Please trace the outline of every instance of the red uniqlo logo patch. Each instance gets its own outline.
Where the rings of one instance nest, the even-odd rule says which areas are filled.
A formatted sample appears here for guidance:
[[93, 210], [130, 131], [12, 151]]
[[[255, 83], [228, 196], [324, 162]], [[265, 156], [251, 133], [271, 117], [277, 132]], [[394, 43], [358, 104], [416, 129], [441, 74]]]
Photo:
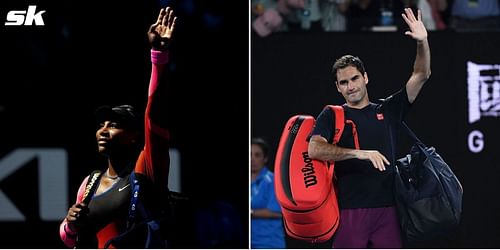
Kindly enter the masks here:
[[382, 113], [377, 113], [377, 119], [380, 120], [384, 120], [384, 117]]

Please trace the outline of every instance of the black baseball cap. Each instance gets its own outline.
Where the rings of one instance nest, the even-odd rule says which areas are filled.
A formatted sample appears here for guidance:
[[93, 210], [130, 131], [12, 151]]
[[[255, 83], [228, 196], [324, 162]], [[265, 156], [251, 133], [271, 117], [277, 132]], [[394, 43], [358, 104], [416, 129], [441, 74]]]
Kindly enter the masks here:
[[140, 116], [136, 111], [134, 107], [130, 105], [119, 105], [114, 107], [108, 106], [102, 106], [96, 109], [95, 114], [98, 123], [106, 120], [115, 121], [121, 124], [123, 127], [133, 129], [140, 129], [141, 120]]

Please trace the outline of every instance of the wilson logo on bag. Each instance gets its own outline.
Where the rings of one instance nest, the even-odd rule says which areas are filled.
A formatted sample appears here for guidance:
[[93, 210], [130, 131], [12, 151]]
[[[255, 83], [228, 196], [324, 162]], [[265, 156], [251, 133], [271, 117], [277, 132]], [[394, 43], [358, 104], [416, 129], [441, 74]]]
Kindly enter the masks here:
[[[277, 199], [282, 209], [286, 233], [291, 237], [313, 243], [327, 241], [332, 237], [339, 224], [339, 211], [336, 194], [333, 183], [333, 174], [334, 165], [327, 162], [311, 159], [308, 154], [308, 138], [315, 124], [315, 118], [308, 115], [295, 115], [288, 120], [281, 136], [275, 160], [275, 187]], [[338, 142], [344, 126], [344, 115], [342, 107], [330, 105], [326, 108], [331, 108], [336, 116], [336, 131], [334, 143]]]
[[317, 184], [317, 178], [315, 174], [313, 160], [308, 156], [308, 152], [302, 152], [303, 160], [305, 165], [304, 166], [301, 170], [303, 172], [304, 176], [304, 184], [306, 188]]

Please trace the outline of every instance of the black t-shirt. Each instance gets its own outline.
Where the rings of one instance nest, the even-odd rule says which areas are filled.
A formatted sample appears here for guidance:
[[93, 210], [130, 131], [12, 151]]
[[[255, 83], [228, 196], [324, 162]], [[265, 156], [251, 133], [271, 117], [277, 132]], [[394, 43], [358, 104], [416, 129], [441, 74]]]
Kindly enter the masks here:
[[[410, 106], [405, 88], [387, 98], [380, 104], [371, 103], [367, 106], [361, 109], [350, 108], [343, 104], [346, 120], [350, 120], [355, 124], [358, 135], [360, 150], [377, 150], [381, 153], [391, 162], [391, 166], [386, 166], [386, 170], [382, 172], [374, 168], [373, 164], [366, 160], [352, 159], [335, 162], [335, 173], [337, 180], [337, 188], [339, 205], [341, 209], [352, 208], [369, 208], [394, 206], [393, 190], [394, 168], [393, 163], [394, 159], [393, 148], [390, 143], [395, 144], [400, 122], [408, 111]], [[333, 133], [335, 125], [335, 115], [331, 109], [326, 108], [319, 115], [314, 129], [311, 135], [319, 135], [327, 139], [329, 143], [333, 143]], [[337, 146], [355, 149], [352, 124], [346, 123], [341, 137]]]

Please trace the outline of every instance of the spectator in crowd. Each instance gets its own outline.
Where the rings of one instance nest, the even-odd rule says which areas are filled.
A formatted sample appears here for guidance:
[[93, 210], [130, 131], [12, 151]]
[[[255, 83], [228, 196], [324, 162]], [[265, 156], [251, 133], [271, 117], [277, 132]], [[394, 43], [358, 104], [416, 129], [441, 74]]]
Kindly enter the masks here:
[[277, 3], [275, 0], [251, 0], [251, 18], [252, 22], [260, 16], [264, 14], [265, 10], [269, 9], [270, 8], [275, 8]]
[[322, 27], [324, 31], [346, 31], [347, 26], [345, 13], [347, 12], [350, 2], [350, 0], [321, 0], [320, 5]]
[[499, 1], [495, 0], [454, 0], [451, 11], [451, 17], [450, 24], [451, 28], [457, 31], [496, 31], [500, 30], [500, 16]]
[[291, 10], [288, 4], [287, 0], [252, 0], [251, 5], [251, 13], [252, 31], [257, 35], [261, 37], [266, 37], [274, 32], [287, 30], [286, 22], [284, 22], [283, 17], [289, 14]]
[[274, 184], [274, 175], [267, 166], [269, 158], [269, 147], [266, 141], [261, 138], [253, 138], [251, 142], [251, 248], [285, 248], [285, 242], [284, 229], [282, 219], [281, 208], [278, 203], [276, 198]]
[[445, 10], [447, 6], [446, 0], [417, 0], [411, 1], [407, 0], [405, 1], [411, 2], [416, 6], [409, 5], [406, 2], [408, 8], [414, 8], [422, 10], [422, 21], [428, 31], [439, 30], [445, 29], [446, 26], [441, 16], [441, 12]]
[[[443, 13], [447, 10], [448, 6], [448, 4], [446, 0], [418, 0], [421, 1], [426, 1], [428, 4], [430, 8], [430, 13], [432, 17], [432, 19], [435, 25], [434, 29], [431, 28], [433, 27], [425, 27], [429, 30], [443, 30], [447, 28], [446, 22], [445, 21], [443, 17]], [[428, 12], [424, 11], [421, 7], [420, 9], [424, 12], [422, 13], [426, 13]]]
[[261, 37], [268, 37], [271, 33], [282, 30], [284, 24], [283, 19], [280, 13], [274, 8], [269, 8], [264, 11], [264, 13], [255, 19], [252, 24], [252, 31], [256, 34]]
[[[405, 8], [419, 9], [423, 12], [422, 20], [427, 30], [443, 30], [448, 28], [449, 5], [447, 0], [252, 0], [251, 9], [253, 30], [260, 36], [264, 37], [274, 32], [285, 31], [295, 32], [312, 31], [373, 31], [375, 27], [385, 26], [390, 28], [389, 30], [401, 30], [406, 28], [406, 24], [397, 17]], [[496, 2], [489, 5], [484, 3], [484, 11], [492, 5], [491, 12], [499, 7]], [[452, 3], [456, 5], [465, 0], [458, 0]], [[492, 25], [487, 25], [481, 28], [487, 28]], [[470, 0], [474, 2], [479, 0]]]
[[404, 27], [404, 24], [396, 18], [402, 12], [405, 5], [404, 0], [351, 0], [348, 10], [346, 14], [347, 18], [347, 29], [350, 31], [370, 31], [373, 26], [389, 26]]
[[286, 23], [289, 31], [323, 31], [321, 20], [322, 18], [322, 14], [320, 10], [320, 0], [287, 0], [288, 6], [292, 9], [289, 13], [285, 15]]

